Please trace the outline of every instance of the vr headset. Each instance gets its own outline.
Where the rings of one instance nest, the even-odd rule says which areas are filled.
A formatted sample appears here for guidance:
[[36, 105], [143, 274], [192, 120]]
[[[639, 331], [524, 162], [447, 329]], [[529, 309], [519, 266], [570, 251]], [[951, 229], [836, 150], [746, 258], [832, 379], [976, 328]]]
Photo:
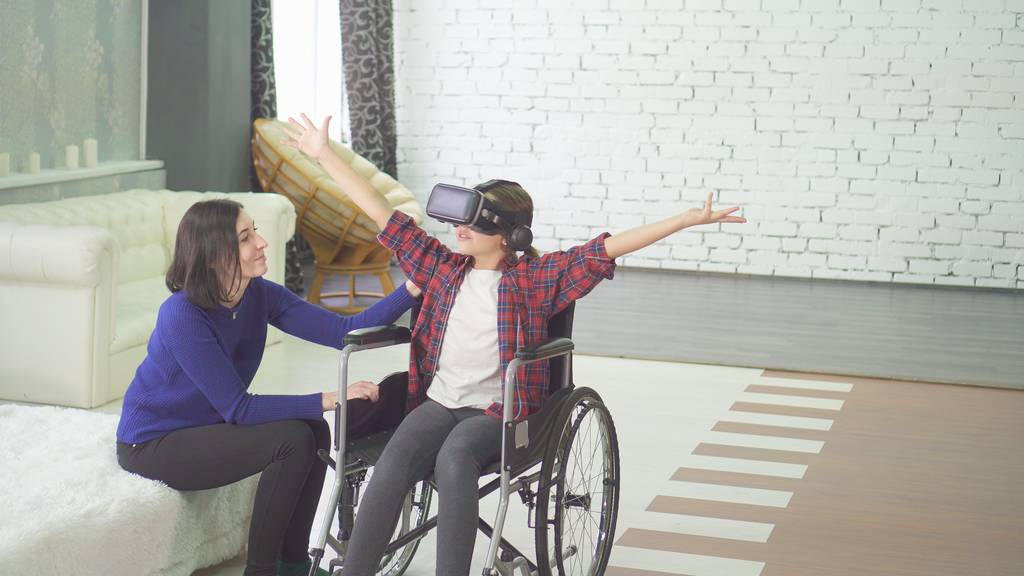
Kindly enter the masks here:
[[530, 227], [532, 220], [532, 214], [524, 211], [511, 211], [503, 209], [484, 196], [487, 191], [494, 187], [504, 184], [519, 184], [503, 180], [491, 180], [473, 188], [468, 188], [446, 184], [435, 185], [428, 200], [426, 214], [442, 222], [457, 225], [464, 225], [478, 232], [491, 235], [503, 233], [510, 246], [517, 251], [525, 251], [531, 246], [533, 237]]

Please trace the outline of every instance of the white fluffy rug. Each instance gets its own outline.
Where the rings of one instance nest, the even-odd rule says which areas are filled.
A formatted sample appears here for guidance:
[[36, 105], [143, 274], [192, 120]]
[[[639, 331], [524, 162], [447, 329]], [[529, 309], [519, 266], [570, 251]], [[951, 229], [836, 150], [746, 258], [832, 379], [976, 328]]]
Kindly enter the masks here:
[[123, 471], [116, 462], [115, 435], [117, 416], [64, 408], [0, 405], [0, 573], [9, 574], [114, 575], [189, 575], [196, 569], [236, 557], [245, 545], [257, 477], [216, 490], [181, 493], [156, 482]]

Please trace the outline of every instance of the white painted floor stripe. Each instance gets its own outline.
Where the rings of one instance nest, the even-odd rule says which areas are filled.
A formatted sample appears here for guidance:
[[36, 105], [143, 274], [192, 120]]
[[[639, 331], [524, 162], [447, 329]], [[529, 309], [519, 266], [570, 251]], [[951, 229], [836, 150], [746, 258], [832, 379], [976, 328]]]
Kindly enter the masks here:
[[786, 507], [793, 493], [788, 491], [753, 488], [746, 487], [682, 481], [674, 481], [667, 489], [659, 491], [659, 495], [743, 504], [781, 508]]
[[753, 460], [734, 458], [691, 454], [683, 458], [681, 465], [685, 467], [730, 472], [764, 475], [798, 479], [802, 478], [807, 469], [807, 465]]
[[743, 392], [738, 396], [737, 401], [784, 406], [820, 409], [827, 410], [841, 410], [844, 400], [819, 398], [803, 396], [766, 393]]
[[691, 576], [760, 576], [764, 566], [763, 562], [727, 558], [712, 556], [671, 552], [615, 545], [612, 550], [609, 565], [640, 570], [660, 571], [672, 574], [683, 574]]
[[759, 413], [729, 410], [719, 420], [724, 421], [796, 428], [825, 431], [830, 430], [833, 420], [829, 419]]
[[842, 392], [850, 392], [854, 384], [836, 382], [809, 380], [765, 377], [762, 377], [757, 379], [749, 380], [750, 384], [764, 385], [802, 389]]
[[708, 537], [755, 542], [767, 542], [775, 524], [679, 514], [656, 512], [646, 512], [641, 521], [630, 523], [629, 528], [645, 529]]
[[796, 452], [818, 454], [822, 448], [825, 442], [813, 440], [737, 433], [710, 431], [704, 436], [704, 442], [734, 446], [780, 450]]

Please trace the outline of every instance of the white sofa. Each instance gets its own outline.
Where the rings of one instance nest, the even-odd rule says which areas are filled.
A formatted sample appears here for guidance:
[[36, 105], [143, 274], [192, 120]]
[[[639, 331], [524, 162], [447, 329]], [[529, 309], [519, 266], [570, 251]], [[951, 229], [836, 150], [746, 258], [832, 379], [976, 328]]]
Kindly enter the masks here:
[[[122, 396], [145, 352], [160, 303], [169, 295], [163, 279], [170, 262], [177, 226], [185, 211], [196, 201], [212, 198], [230, 198], [243, 203], [269, 244], [266, 250], [271, 268], [266, 277], [279, 283], [283, 281], [285, 243], [294, 234], [295, 212], [288, 200], [276, 194], [183, 192], [136, 190], [41, 203], [0, 206], [0, 399], [87, 408], [99, 406]], [[281, 339], [277, 331], [268, 334], [268, 345]]]

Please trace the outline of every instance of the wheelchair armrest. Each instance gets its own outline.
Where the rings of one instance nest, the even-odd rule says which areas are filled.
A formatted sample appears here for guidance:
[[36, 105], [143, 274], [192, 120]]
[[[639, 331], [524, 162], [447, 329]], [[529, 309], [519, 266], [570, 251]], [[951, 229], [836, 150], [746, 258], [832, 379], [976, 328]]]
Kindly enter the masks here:
[[387, 325], [353, 330], [345, 335], [343, 341], [345, 345], [367, 346], [370, 345], [394, 345], [408, 343], [411, 339], [411, 333], [409, 328], [396, 325]]
[[571, 339], [563, 337], [551, 338], [533, 347], [519, 350], [516, 355], [519, 360], [525, 363], [533, 362], [567, 354], [574, 349], [574, 344]]

